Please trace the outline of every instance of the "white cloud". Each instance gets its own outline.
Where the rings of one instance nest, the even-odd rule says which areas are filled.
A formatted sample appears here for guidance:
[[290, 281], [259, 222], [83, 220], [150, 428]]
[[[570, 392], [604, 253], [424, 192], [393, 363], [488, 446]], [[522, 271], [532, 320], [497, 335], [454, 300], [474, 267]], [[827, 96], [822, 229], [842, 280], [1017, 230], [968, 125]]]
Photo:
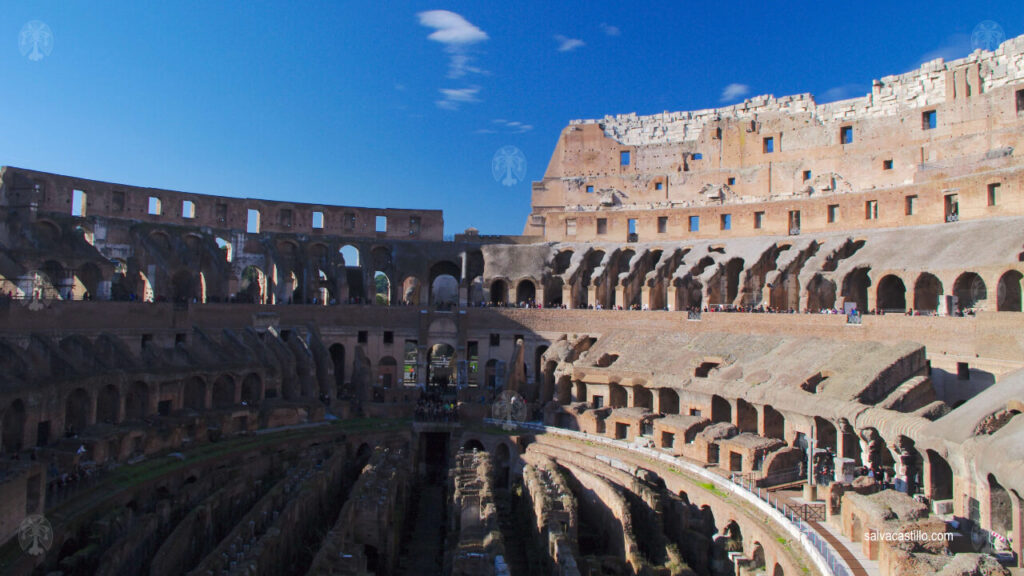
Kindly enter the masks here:
[[966, 56], [971, 53], [972, 49], [971, 42], [971, 36], [967, 34], [953, 34], [945, 39], [945, 41], [937, 48], [921, 56], [919, 60], [918, 65], [941, 57], [945, 61], [958, 59]]
[[558, 51], [565, 52], [574, 50], [585, 45], [584, 41], [580, 39], [570, 38], [560, 34], [554, 35], [554, 39], [559, 43]]
[[435, 29], [427, 38], [445, 45], [445, 50], [450, 56], [447, 78], [454, 79], [461, 78], [468, 73], [487, 74], [484, 70], [472, 65], [472, 58], [469, 53], [470, 46], [489, 40], [487, 33], [471, 23], [459, 14], [445, 10], [432, 10], [418, 13], [419, 22], [422, 26]]
[[525, 124], [519, 121], [511, 121], [503, 119], [495, 119], [490, 122], [497, 128], [488, 128], [476, 130], [477, 134], [495, 134], [499, 133], [514, 134], [520, 134], [531, 131], [534, 127], [529, 124]]
[[608, 36], [621, 36], [621, 31], [617, 26], [606, 24], [608, 23], [602, 23], [600, 26], [604, 32]]
[[821, 94], [820, 99], [815, 99], [819, 103], [824, 103], [853, 98], [867, 94], [870, 90], [859, 84], [847, 84], [830, 88]]
[[748, 85], [737, 83], [731, 83], [723, 89], [720, 99], [721, 102], [728, 102], [742, 97], [746, 95], [751, 91]]
[[441, 100], [436, 101], [436, 105], [442, 109], [453, 110], [458, 110], [462, 104], [480, 102], [478, 95], [480, 91], [480, 86], [473, 86], [473, 87], [454, 89], [440, 89], [439, 91], [443, 97]]

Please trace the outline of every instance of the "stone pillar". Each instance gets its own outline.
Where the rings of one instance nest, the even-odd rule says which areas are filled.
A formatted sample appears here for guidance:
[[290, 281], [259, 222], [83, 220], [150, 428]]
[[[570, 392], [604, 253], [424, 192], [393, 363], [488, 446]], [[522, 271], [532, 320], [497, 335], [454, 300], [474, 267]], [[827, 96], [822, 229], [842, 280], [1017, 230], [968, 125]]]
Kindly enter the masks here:
[[416, 376], [416, 383], [421, 389], [425, 387], [427, 383], [428, 369], [427, 359], [428, 355], [428, 347], [421, 344], [418, 348], [416, 366], [417, 373]]
[[535, 301], [543, 307], [546, 307], [548, 303], [546, 302], [545, 297], [545, 291], [542, 284], [536, 289], [535, 296]]
[[641, 304], [642, 308], [651, 309], [651, 288], [645, 283], [641, 288]]
[[562, 301], [563, 305], [570, 309], [574, 308], [574, 305], [572, 297], [572, 286], [568, 284], [563, 284], [562, 289]]
[[621, 285], [615, 286], [615, 300], [616, 306], [626, 307], [625, 298], [625, 286]]
[[592, 284], [586, 287], [588, 296], [587, 300], [589, 305], [594, 307], [598, 304], [597, 299], [597, 286]]
[[1013, 537], [1012, 550], [1018, 559], [1017, 568], [1024, 568], [1024, 510], [1022, 507], [1020, 499], [1016, 497], [1012, 491], [1006, 491], [1011, 500], [1011, 520]]
[[670, 284], [666, 289], [666, 303], [667, 307], [670, 311], [675, 309], [675, 305], [677, 301], [676, 296], [677, 287]]

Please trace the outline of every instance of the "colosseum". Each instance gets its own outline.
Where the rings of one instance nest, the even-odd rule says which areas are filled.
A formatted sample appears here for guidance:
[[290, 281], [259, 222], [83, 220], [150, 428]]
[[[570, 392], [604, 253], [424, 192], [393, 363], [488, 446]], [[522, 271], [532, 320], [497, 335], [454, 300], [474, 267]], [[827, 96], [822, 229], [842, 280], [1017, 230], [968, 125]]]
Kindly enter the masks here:
[[318, 205], [176, 192], [4, 166], [0, 186], [0, 540], [0, 571], [13, 574], [376, 575], [1007, 575], [1024, 569], [1024, 312], [1024, 159], [1024, 36], [954, 61], [932, 60], [905, 74], [880, 78], [865, 96], [819, 105], [810, 94], [755, 97], [727, 108], [570, 121], [559, 136], [543, 179], [532, 184], [532, 207], [521, 236], [490, 236], [473, 229], [446, 238], [441, 211]]

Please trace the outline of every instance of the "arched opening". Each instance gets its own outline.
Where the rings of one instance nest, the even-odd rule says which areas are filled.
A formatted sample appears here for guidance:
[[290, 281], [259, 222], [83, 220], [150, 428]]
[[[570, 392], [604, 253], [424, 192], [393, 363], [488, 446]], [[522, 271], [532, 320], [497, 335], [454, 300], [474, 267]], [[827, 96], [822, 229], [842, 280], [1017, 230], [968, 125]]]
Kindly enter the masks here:
[[404, 304], [416, 306], [420, 305], [420, 295], [421, 287], [419, 279], [413, 276], [407, 276], [402, 283], [402, 299]]
[[572, 400], [576, 402], [588, 402], [588, 395], [587, 386], [585, 382], [581, 381], [576, 381], [574, 386], [575, 394]]
[[117, 387], [112, 384], [108, 384], [100, 390], [97, 400], [97, 422], [109, 424], [115, 424], [119, 422], [120, 402], [120, 393]]
[[385, 356], [380, 359], [378, 366], [378, 384], [385, 389], [389, 389], [397, 385], [398, 379], [398, 368], [396, 359], [390, 356]]
[[829, 420], [817, 416], [814, 418], [815, 426], [816, 447], [820, 449], [828, 449], [834, 454], [838, 450], [837, 441], [837, 431], [835, 425]]
[[692, 310], [700, 310], [702, 306], [703, 296], [703, 287], [702, 283], [691, 275], [688, 275], [680, 279], [675, 280], [676, 290], [676, 298], [675, 309], [683, 311]]
[[766, 564], [764, 551], [762, 545], [758, 542], [754, 542], [753, 549], [750, 555], [751, 563], [750, 561], [749, 573], [754, 574], [763, 573]]
[[711, 420], [715, 423], [721, 422], [732, 423], [732, 412], [730, 403], [722, 397], [717, 395], [713, 395], [711, 401]]
[[102, 280], [102, 274], [99, 268], [96, 264], [90, 262], [83, 264], [75, 275], [75, 289], [73, 295], [74, 298], [86, 300], [96, 299], [98, 293], [99, 285]]
[[126, 419], [132, 421], [140, 421], [146, 418], [149, 414], [149, 395], [148, 386], [145, 382], [139, 381], [135, 381], [131, 386], [125, 400], [125, 407]]
[[342, 265], [346, 267], [353, 268], [361, 267], [359, 250], [354, 245], [344, 245], [339, 249], [339, 253], [342, 259]]
[[998, 295], [997, 302], [997, 311], [1007, 311], [1022, 312], [1022, 306], [1022, 273], [1015, 270], [1010, 270], [1003, 274], [999, 280], [997, 290]]
[[346, 398], [345, 387], [345, 349], [343, 345], [338, 342], [330, 346], [329, 351], [332, 362], [336, 388], [336, 397], [341, 398]]
[[737, 420], [736, 425], [740, 432], [747, 432], [753, 434], [758, 434], [758, 418], [757, 409], [745, 400], [738, 398], [736, 402]]
[[457, 357], [455, 349], [451, 345], [444, 343], [439, 343], [431, 347], [428, 351], [428, 385], [433, 386], [438, 386], [443, 388], [453, 384], [456, 375]]
[[868, 289], [872, 283], [867, 268], [857, 268], [851, 272], [844, 278], [842, 293], [846, 303], [854, 303], [858, 311], [862, 313], [868, 312]]
[[2, 443], [3, 451], [9, 454], [21, 451], [24, 447], [24, 440], [26, 417], [24, 402], [20, 399], [15, 399], [4, 413], [2, 427]]
[[90, 413], [92, 406], [91, 398], [88, 392], [83, 388], [76, 388], [67, 398], [65, 404], [65, 427], [67, 436], [73, 436], [80, 433], [90, 425]]
[[625, 388], [621, 385], [613, 382], [614, 383], [609, 383], [609, 393], [608, 406], [615, 408], [624, 408], [628, 406], [627, 401], [627, 393]]
[[241, 401], [250, 406], [255, 406], [262, 400], [262, 387], [260, 378], [256, 373], [251, 373], [245, 377], [242, 384], [241, 397]]
[[224, 374], [217, 378], [213, 384], [212, 397], [213, 407], [219, 409], [229, 408], [235, 404], [235, 383], [233, 378], [229, 375]]
[[653, 395], [652, 391], [642, 386], [633, 386], [633, 406], [639, 408], [645, 408], [649, 410], [653, 410]]
[[486, 451], [484, 445], [477, 439], [473, 438], [466, 441], [463, 446], [464, 451], [469, 452], [482, 452]]
[[144, 302], [151, 302], [155, 301], [155, 292], [149, 278], [141, 271], [139, 271], [136, 282], [135, 294]]
[[490, 302], [495, 305], [503, 305], [507, 303], [508, 293], [508, 286], [504, 279], [496, 279], [492, 281], [490, 289]]
[[876, 296], [878, 309], [886, 312], [901, 313], [906, 312], [906, 289], [902, 279], [894, 275], [886, 275], [878, 283]]
[[953, 498], [953, 474], [951, 468], [946, 460], [933, 450], [929, 449], [926, 451], [929, 467], [929, 474], [930, 494], [927, 496], [933, 500], [948, 500]]
[[835, 282], [826, 279], [818, 273], [808, 282], [807, 291], [807, 310], [814, 312], [819, 312], [823, 310], [830, 310], [835, 308], [836, 298], [836, 287]]
[[516, 288], [516, 303], [521, 306], [525, 304], [532, 306], [535, 304], [536, 296], [536, 287], [533, 281], [529, 279], [523, 279], [518, 284]]
[[555, 398], [558, 404], [562, 405], [566, 405], [572, 402], [572, 383], [569, 375], [561, 375], [558, 380], [555, 387]]
[[764, 437], [785, 440], [785, 417], [771, 405], [765, 405], [763, 409]]
[[182, 303], [198, 300], [198, 283], [192, 271], [185, 269], [175, 272], [171, 279], [171, 283], [172, 291], [171, 295], [172, 301]]
[[957, 300], [958, 310], [962, 311], [966, 309], [975, 308], [981, 302], [987, 300], [987, 290], [984, 282], [979, 275], [973, 272], [965, 272], [955, 280], [953, 293]]
[[182, 408], [198, 411], [206, 410], [206, 384], [200, 377], [193, 377], [186, 380], [183, 393], [182, 404]]
[[921, 273], [915, 281], [914, 294], [914, 310], [936, 312], [940, 306], [940, 299], [943, 292], [943, 288], [941, 283], [937, 277], [929, 273]]
[[664, 414], [679, 414], [680, 406], [679, 396], [675, 389], [669, 388], [661, 388], [658, 390], [659, 398], [659, 413]]
[[239, 287], [239, 291], [236, 297], [237, 301], [259, 304], [266, 304], [267, 302], [265, 297], [267, 293], [266, 276], [262, 270], [255, 266], [247, 266], [242, 273]]
[[743, 269], [744, 263], [743, 259], [735, 258], [729, 261], [719, 272], [716, 277], [709, 281], [709, 305], [729, 305], [733, 304], [737, 297], [739, 290], [739, 283], [740, 275]]
[[776, 563], [773, 569], [772, 576], [785, 576], [785, 572], [782, 566], [778, 563]]
[[799, 280], [797, 274], [783, 271], [772, 284], [770, 288], [770, 307], [781, 310], [795, 310], [799, 309]]
[[225, 262], [229, 262], [229, 263], [233, 261], [233, 248], [231, 243], [224, 239], [220, 237], [216, 237], [215, 242]]
[[430, 293], [432, 305], [441, 308], [453, 307], [458, 303], [458, 282], [456, 278], [449, 274], [440, 274], [432, 281]]
[[374, 304], [378, 305], [382, 305], [386, 306], [391, 305], [391, 282], [386, 273], [378, 270], [374, 274], [375, 296]]

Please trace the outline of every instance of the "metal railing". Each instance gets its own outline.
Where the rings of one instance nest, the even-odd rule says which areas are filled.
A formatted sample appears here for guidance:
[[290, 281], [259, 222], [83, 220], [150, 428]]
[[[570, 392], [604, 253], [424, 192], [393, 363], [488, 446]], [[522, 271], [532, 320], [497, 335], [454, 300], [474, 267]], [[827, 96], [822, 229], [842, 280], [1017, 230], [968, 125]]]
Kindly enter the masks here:
[[692, 463], [656, 449], [648, 448], [602, 436], [553, 427], [546, 426], [539, 422], [519, 422], [491, 419], [484, 419], [487, 424], [510, 426], [543, 433], [550, 433], [584, 440], [638, 453], [685, 471], [689, 474], [711, 482], [720, 489], [734, 493], [769, 514], [785, 531], [796, 539], [815, 565], [823, 572], [837, 576], [852, 576], [852, 571], [837, 551], [802, 518], [798, 512], [766, 489], [756, 486], [756, 482], [741, 475], [726, 479]]

